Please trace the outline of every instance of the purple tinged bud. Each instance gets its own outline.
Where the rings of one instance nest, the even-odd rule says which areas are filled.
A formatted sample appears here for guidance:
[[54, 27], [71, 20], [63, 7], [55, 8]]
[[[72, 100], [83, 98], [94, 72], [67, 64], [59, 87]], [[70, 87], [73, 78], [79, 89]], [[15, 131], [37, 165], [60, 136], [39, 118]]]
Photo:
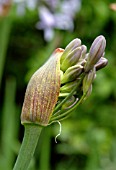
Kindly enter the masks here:
[[85, 68], [85, 72], [87, 72], [93, 68], [93, 67], [99, 60], [102, 56], [104, 52], [106, 45], [106, 41], [104, 37], [104, 36], [101, 35], [97, 37], [94, 41], [91, 46], [87, 60], [87, 62]]
[[57, 48], [45, 64], [36, 71], [31, 78], [29, 82], [26, 90], [25, 97], [22, 110], [21, 117], [21, 123], [23, 124], [28, 123], [37, 124], [43, 126], [47, 126], [49, 122], [58, 99], [60, 90], [60, 58], [63, 52], [63, 49]]
[[[89, 97], [92, 91], [92, 84], [94, 79], [96, 75], [96, 71], [106, 66], [108, 62], [103, 56], [106, 44], [106, 39], [102, 36], [98, 36], [94, 41], [90, 49], [89, 53], [86, 53], [88, 48], [84, 45], [81, 45], [81, 40], [77, 38], [70, 42], [65, 49], [57, 48], [46, 63], [42, 67], [36, 71], [30, 80], [26, 91], [21, 116], [21, 123], [24, 124], [28, 123], [37, 124], [42, 126], [46, 126], [55, 120], [60, 120], [64, 119], [71, 110], [69, 109], [75, 109], [77, 103], [79, 99], [71, 95], [77, 96], [82, 94], [84, 96], [78, 96], [84, 98], [84, 100]], [[64, 115], [61, 109], [64, 109]], [[83, 90], [83, 94], [79, 93]], [[60, 100], [59, 97], [63, 99], [65, 100]]]
[[67, 55], [73, 51], [75, 49], [80, 46], [81, 46], [81, 40], [77, 38], [73, 40], [67, 45], [63, 54], [61, 57], [60, 61], [62, 65], [63, 60], [67, 57]]
[[78, 62], [80, 57], [81, 57], [82, 48], [80, 47], [78, 47], [76, 48], [68, 54], [64, 60], [63, 61], [60, 68], [61, 68], [61, 70], [65, 71], [70, 67], [76, 64], [78, 63], [76, 62]]
[[73, 40], [66, 46], [65, 50], [68, 51], [73, 50], [78, 47], [81, 46], [81, 40], [77, 38]]
[[78, 77], [80, 77], [78, 76], [82, 73], [83, 69], [83, 66], [82, 66], [78, 64], [76, 65], [75, 65], [71, 67], [69, 67], [63, 75], [62, 79], [61, 80], [61, 84], [62, 84], [73, 81]]
[[96, 72], [95, 67], [87, 73], [86, 74], [83, 80], [83, 93], [86, 94], [87, 94], [90, 88], [90, 86], [91, 86], [96, 75]]
[[80, 59], [81, 60], [85, 59], [86, 54], [87, 50], [87, 47], [84, 45], [81, 46], [82, 51]]
[[101, 57], [99, 61], [95, 64], [96, 70], [97, 71], [103, 68], [108, 64], [108, 60], [106, 59], [107, 58]]

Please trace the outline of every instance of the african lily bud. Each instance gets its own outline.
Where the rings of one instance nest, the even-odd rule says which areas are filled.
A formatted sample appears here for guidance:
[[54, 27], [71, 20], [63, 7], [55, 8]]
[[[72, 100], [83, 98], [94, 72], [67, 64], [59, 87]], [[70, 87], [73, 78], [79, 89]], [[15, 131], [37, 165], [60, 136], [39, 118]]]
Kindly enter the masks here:
[[21, 120], [22, 124], [28, 123], [32, 123], [37, 124], [44, 126], [48, 125], [48, 123], [49, 121], [54, 108], [57, 102], [60, 90], [60, 58], [64, 50], [62, 49], [56, 49], [55, 51], [49, 59], [41, 68], [37, 70], [31, 78], [27, 87], [21, 115]]
[[91, 46], [87, 60], [87, 62], [85, 66], [85, 72], [87, 72], [93, 68], [93, 67], [99, 60], [102, 56], [104, 52], [106, 45], [106, 41], [104, 37], [105, 36], [100, 35], [102, 36], [98, 36], [94, 41], [92, 44], [92, 46]]
[[77, 79], [76, 81], [73, 81], [69, 83], [67, 83], [60, 88], [60, 90], [62, 93], [71, 92], [74, 87], [78, 84], [78, 83]]
[[84, 45], [81, 46], [82, 51], [80, 59], [81, 60], [85, 59], [85, 56], [87, 51], [87, 47]]
[[73, 81], [82, 73], [83, 67], [83, 66], [76, 64], [78, 65], [75, 65], [71, 67], [69, 67], [63, 75], [62, 79], [61, 80], [61, 84], [67, 83], [68, 82]]
[[71, 52], [68, 54], [67, 55], [63, 61], [61, 65], [61, 70], [65, 71], [70, 67], [76, 64], [81, 56], [82, 48], [80, 47], [75, 48], [72, 52]]
[[92, 90], [92, 84], [96, 74], [96, 69], [98, 70], [108, 63], [102, 58], [104, 51], [106, 42], [104, 36], [100, 36], [96, 38], [91, 47], [89, 53], [86, 53], [87, 49], [85, 45], [81, 45], [81, 40], [77, 39], [73, 40], [64, 50], [59, 48], [55, 50], [55, 51], [47, 62], [38, 70], [35, 73], [32, 77], [29, 83], [26, 91], [25, 98], [22, 110], [21, 119], [22, 124], [28, 123], [32, 123], [37, 124], [42, 126], [46, 126], [54, 121], [58, 121], [62, 120], [67, 117], [70, 112], [71, 112], [91, 94]]
[[106, 58], [102, 57], [101, 57], [99, 61], [95, 64], [96, 70], [97, 71], [102, 68], [103, 68], [108, 64], [108, 60]]
[[81, 45], [81, 40], [77, 38], [73, 40], [67, 45], [63, 54], [61, 57], [60, 63], [62, 64], [63, 60], [68, 56], [66, 55], [72, 52], [72, 51]]
[[87, 94], [92, 84], [95, 77], [96, 73], [95, 67], [87, 73], [86, 74], [83, 80], [83, 93], [86, 94]]

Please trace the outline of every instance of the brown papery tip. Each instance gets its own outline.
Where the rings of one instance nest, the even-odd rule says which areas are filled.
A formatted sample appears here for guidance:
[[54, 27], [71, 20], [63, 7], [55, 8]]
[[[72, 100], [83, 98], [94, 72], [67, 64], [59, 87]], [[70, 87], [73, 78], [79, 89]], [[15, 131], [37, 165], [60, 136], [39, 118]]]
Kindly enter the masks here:
[[60, 53], [64, 52], [64, 49], [60, 48], [58, 48], [53, 52], [55, 53], [59, 53], [62, 52]]

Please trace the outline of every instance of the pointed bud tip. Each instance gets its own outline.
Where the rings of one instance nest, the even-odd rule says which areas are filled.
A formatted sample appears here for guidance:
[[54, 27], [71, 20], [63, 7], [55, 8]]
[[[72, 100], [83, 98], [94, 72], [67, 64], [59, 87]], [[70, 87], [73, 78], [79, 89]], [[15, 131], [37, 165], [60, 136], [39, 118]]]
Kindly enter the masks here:
[[68, 52], [73, 50], [81, 45], [81, 40], [77, 38], [73, 40], [66, 46], [65, 50]]
[[81, 40], [79, 38], [75, 38], [73, 41], [75, 42], [75, 44], [81, 45]]
[[92, 44], [89, 51], [89, 54], [87, 58], [87, 62], [85, 68], [85, 72], [87, 72], [93, 68], [93, 67], [99, 60], [103, 55], [106, 45], [106, 40], [104, 36], [101, 35], [96, 38], [95, 39]]
[[99, 61], [95, 64], [96, 70], [97, 71], [103, 68], [108, 64], [108, 60], [106, 59], [107, 58], [101, 57]]
[[105, 49], [106, 44], [106, 40], [104, 36], [103, 35], [99, 35], [101, 36], [96, 37], [94, 41], [93, 42], [91, 47], [95, 47], [95, 46], [99, 48], [98, 46], [100, 45], [104, 46]]
[[106, 45], [106, 40], [104, 36], [102, 35], [98, 36], [94, 41], [95, 42], [103, 45], [104, 46], [104, 50]]

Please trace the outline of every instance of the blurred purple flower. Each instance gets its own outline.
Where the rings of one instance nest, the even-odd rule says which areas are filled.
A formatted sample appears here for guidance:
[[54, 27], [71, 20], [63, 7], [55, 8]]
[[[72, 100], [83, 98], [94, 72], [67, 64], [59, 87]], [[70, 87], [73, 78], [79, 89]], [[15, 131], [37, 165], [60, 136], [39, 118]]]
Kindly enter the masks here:
[[49, 9], [43, 6], [42, 5], [40, 9], [39, 7], [39, 14], [40, 22], [37, 23], [39, 24], [37, 24], [40, 29], [43, 29], [47, 27], [50, 28], [48, 27], [53, 27], [54, 25], [54, 21], [55, 23], [54, 15], [48, 10]]
[[[46, 41], [50, 41], [53, 38], [54, 34], [54, 29], [57, 28], [55, 29], [67, 30], [72, 31], [74, 27], [74, 25], [73, 20], [76, 13], [77, 12], [80, 10], [81, 5], [81, 1], [79, 0], [71, 0], [65, 1], [67, 0], [62, 1], [56, 0], [46, 0], [46, 2], [48, 5], [49, 3], [50, 9], [44, 6], [39, 6], [39, 9], [38, 9], [40, 21], [38, 23], [37, 21], [36, 27], [37, 29], [41, 29], [44, 30], [44, 37]], [[57, 11], [56, 7], [57, 8], [58, 6], [58, 11]]]
[[75, 13], [79, 11], [81, 7], [81, 1], [79, 0], [67, 0], [69, 1], [65, 0], [62, 2], [61, 11], [61, 12], [66, 14], [73, 18], [75, 15]]
[[42, 6], [41, 7], [40, 9], [39, 7], [39, 14], [40, 22], [37, 22], [36, 27], [36, 28], [44, 30], [44, 36], [45, 40], [49, 41], [50, 40], [51, 40], [54, 35], [54, 31], [53, 31], [55, 20], [54, 16], [53, 15], [46, 7]]
[[[25, 9], [27, 8], [30, 10], [35, 10], [38, 4], [38, 8], [39, 20], [36, 25], [36, 28], [44, 31], [44, 38], [46, 41], [50, 41], [54, 37], [54, 33], [55, 33], [54, 29], [64, 30], [73, 31], [74, 27], [74, 18], [77, 12], [80, 10], [81, 6], [81, 0], [13, 0], [17, 5], [17, 13], [19, 16], [24, 15], [26, 11]], [[4, 0], [2, 1], [6, 1], [8, 0]], [[0, 1], [1, 3], [1, 0]]]
[[54, 10], [58, 7], [60, 0], [45, 0], [45, 1], [49, 7], [49, 8]]

